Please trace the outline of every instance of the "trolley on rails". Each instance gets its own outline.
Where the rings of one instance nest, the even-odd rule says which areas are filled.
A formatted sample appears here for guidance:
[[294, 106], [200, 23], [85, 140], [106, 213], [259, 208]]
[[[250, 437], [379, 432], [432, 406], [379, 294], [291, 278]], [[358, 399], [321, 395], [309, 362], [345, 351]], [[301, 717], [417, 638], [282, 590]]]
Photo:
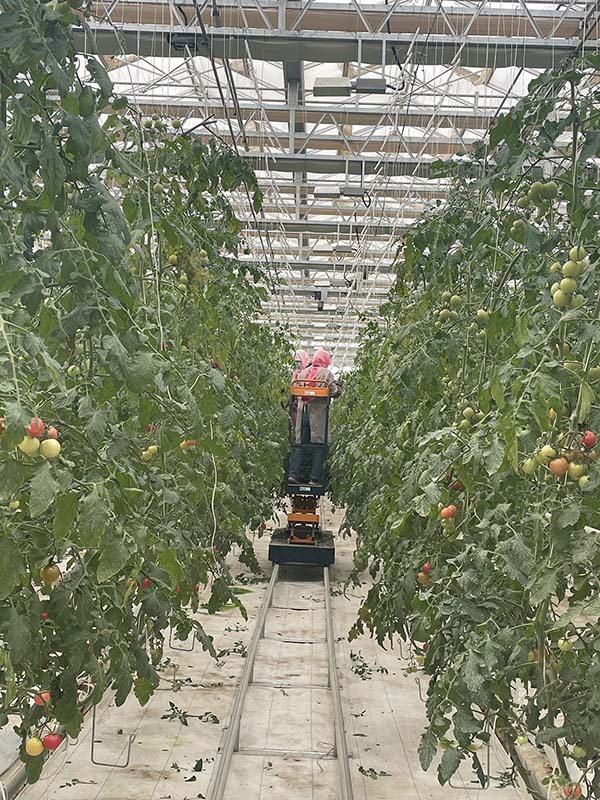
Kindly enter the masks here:
[[[287, 460], [285, 474], [285, 491], [291, 498], [291, 510], [287, 516], [287, 526], [274, 531], [269, 548], [269, 561], [279, 564], [296, 564], [328, 566], [334, 563], [335, 557], [334, 539], [331, 531], [322, 530], [320, 502], [326, 491], [326, 472], [322, 469], [322, 480], [319, 485], [309, 480], [307, 475], [301, 473], [301, 483], [290, 482], [290, 459]], [[291, 427], [291, 448], [300, 448], [303, 454], [303, 472], [307, 462], [311, 463], [314, 456], [320, 457], [323, 466], [326, 462], [328, 447], [330, 396], [329, 387], [325, 381], [304, 379], [292, 381], [291, 396], [296, 399], [325, 401], [325, 415], [324, 440], [323, 444], [308, 442], [297, 444], [295, 440], [295, 426]]]

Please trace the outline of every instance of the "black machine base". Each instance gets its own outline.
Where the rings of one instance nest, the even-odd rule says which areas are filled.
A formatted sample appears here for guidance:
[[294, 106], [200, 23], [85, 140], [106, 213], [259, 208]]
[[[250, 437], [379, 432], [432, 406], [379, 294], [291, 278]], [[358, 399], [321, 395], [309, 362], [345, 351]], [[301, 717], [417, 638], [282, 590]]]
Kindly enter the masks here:
[[308, 495], [318, 497], [324, 496], [326, 490], [323, 485], [315, 486], [311, 486], [306, 483], [300, 484], [290, 483], [286, 479], [285, 486], [285, 493], [289, 495]]
[[320, 533], [315, 544], [290, 544], [288, 529], [276, 529], [273, 534], [269, 547], [269, 560], [274, 563], [283, 564], [299, 564], [323, 566], [328, 566], [334, 563], [335, 557], [335, 550], [333, 534], [329, 531], [324, 531]]

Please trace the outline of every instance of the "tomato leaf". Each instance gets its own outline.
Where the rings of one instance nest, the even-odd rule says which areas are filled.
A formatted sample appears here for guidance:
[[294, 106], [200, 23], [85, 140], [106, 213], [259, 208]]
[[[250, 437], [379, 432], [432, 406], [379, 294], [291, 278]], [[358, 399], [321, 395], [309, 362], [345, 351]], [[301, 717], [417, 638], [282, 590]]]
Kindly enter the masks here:
[[54, 479], [51, 470], [50, 464], [46, 463], [38, 469], [30, 482], [30, 496], [29, 509], [31, 517], [35, 517], [45, 512], [53, 502], [58, 489], [58, 485]]
[[485, 466], [489, 476], [493, 475], [498, 471], [504, 460], [504, 449], [500, 442], [496, 439], [492, 441], [485, 458]]
[[429, 769], [437, 752], [437, 738], [429, 728], [422, 736], [418, 748], [418, 752], [421, 768], [425, 771]]
[[96, 577], [101, 584], [106, 581], [122, 569], [127, 562], [130, 554], [125, 544], [121, 538], [115, 537], [102, 541], [102, 547], [96, 573]]
[[53, 529], [54, 535], [56, 539], [68, 538], [77, 515], [78, 503], [78, 495], [74, 492], [69, 492], [60, 496], [56, 501], [54, 514]]
[[577, 523], [581, 514], [581, 507], [576, 503], [572, 503], [557, 514], [555, 519], [553, 520], [558, 528], [565, 528], [573, 526]]
[[80, 503], [80, 510], [78, 528], [78, 539], [83, 546], [88, 547], [93, 547], [98, 545], [105, 530], [108, 524], [106, 503], [99, 497], [97, 486], [94, 486], [90, 494], [85, 497]]
[[0, 535], [0, 599], [5, 599], [20, 582], [20, 578], [24, 570], [24, 566], [21, 554], [18, 546], [14, 539], [7, 535]]
[[450, 748], [445, 750], [444, 750], [440, 764], [438, 766], [438, 779], [441, 785], [446, 784], [451, 777], [455, 774], [459, 767], [463, 757], [461, 751], [455, 748]]
[[151, 682], [146, 677], [139, 677], [134, 680], [133, 691], [141, 706], [146, 705], [154, 693], [154, 688]]

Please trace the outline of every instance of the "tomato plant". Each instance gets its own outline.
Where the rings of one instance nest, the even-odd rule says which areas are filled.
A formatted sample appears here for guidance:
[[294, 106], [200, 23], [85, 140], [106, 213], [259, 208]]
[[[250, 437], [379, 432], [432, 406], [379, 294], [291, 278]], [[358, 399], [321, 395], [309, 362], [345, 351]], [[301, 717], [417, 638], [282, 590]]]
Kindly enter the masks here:
[[[37, 779], [41, 766], [39, 732], [56, 721], [75, 737], [83, 721], [77, 690], [82, 679], [93, 687], [91, 702], [97, 703], [109, 685], [121, 705], [131, 691], [145, 704], [159, 681], [150, 652], [160, 654], [169, 625], [184, 638], [192, 632], [211, 653], [212, 641], [189, 611], [198, 609], [196, 586], [209, 586], [208, 611], [241, 601], [231, 591], [225, 557], [235, 543], [245, 564], [257, 568], [248, 532], [270, 517], [281, 476], [288, 421], [280, 400], [287, 381], [288, 345], [281, 335], [256, 320], [268, 295], [266, 269], [236, 259], [244, 243], [227, 194], [242, 185], [258, 209], [262, 199], [253, 173], [244, 162], [222, 144], [204, 145], [165, 120], [143, 120], [117, 95], [101, 62], [92, 57], [78, 58], [70, 35], [71, 12], [36, 0], [4, 0], [0, 17], [0, 135], [3, 144], [0, 165], [0, 502], [0, 726], [18, 714], [29, 780]], [[51, 691], [52, 703], [39, 708], [30, 698], [41, 685]], [[137, 593], [136, 579], [148, 589]]]
[[[429, 644], [422, 666], [430, 676], [426, 707], [428, 722], [419, 750], [423, 768], [431, 766], [438, 748], [444, 749], [437, 775], [444, 784], [467, 758], [482, 781], [485, 771], [475, 750], [494, 726], [531, 793], [541, 799], [516, 746], [519, 736], [554, 748], [557, 766], [552, 779], [571, 796], [599, 796], [600, 720], [597, 713], [600, 592], [600, 471], [591, 456], [600, 420], [596, 382], [600, 363], [600, 189], [594, 164], [600, 153], [599, 91], [586, 81], [600, 65], [598, 56], [588, 56], [571, 69], [547, 73], [532, 82], [529, 95], [496, 122], [486, 142], [463, 159], [434, 165], [435, 173], [452, 181], [447, 201], [407, 233], [399, 249], [396, 283], [382, 312], [384, 325], [366, 325], [355, 369], [332, 416], [332, 485], [334, 500], [347, 508], [345, 525], [358, 533], [355, 581], [367, 565], [373, 579], [350, 636], [369, 630], [383, 643], [399, 636], [411, 641], [416, 653]], [[460, 513], [453, 509], [452, 481], [461, 482]], [[582, 778], [572, 785], [572, 770]], [[425, 574], [424, 562], [436, 567]]]

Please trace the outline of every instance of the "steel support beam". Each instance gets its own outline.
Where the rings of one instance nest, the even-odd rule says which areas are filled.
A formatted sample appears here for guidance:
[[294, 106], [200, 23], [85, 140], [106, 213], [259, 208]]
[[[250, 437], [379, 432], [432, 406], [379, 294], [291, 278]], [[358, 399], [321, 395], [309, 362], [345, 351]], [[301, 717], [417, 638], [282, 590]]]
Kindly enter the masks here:
[[[461, 65], [482, 68], [493, 62], [496, 68], [517, 66], [545, 69], [573, 53], [580, 43], [580, 38], [554, 38], [495, 36], [483, 36], [419, 33], [377, 34], [319, 30], [298, 32], [220, 27], [207, 27], [206, 37], [199, 26], [168, 25], [128, 23], [118, 27], [112, 24], [89, 22], [96, 42], [90, 41], [83, 28], [75, 27], [74, 32], [77, 47], [80, 52], [104, 55], [135, 54], [147, 57], [163, 57], [184, 56], [187, 47], [193, 54], [224, 59], [244, 59], [248, 53], [256, 60], [287, 62], [307, 61], [332, 63], [361, 61], [365, 63], [380, 63], [383, 51], [389, 64], [394, 57], [404, 62], [412, 46], [413, 59], [422, 64], [451, 64], [457, 56]], [[588, 42], [591, 49], [598, 45], [598, 40]]]
[[246, 152], [240, 152], [241, 156], [250, 163], [254, 170], [259, 171], [267, 169], [272, 172], [302, 172], [318, 174], [361, 175], [376, 174], [381, 177], [408, 175], [418, 177], [429, 177], [429, 166], [416, 156], [400, 154], [391, 159], [382, 159], [376, 156], [342, 156], [326, 154], [277, 154]]
[[318, 238], [324, 234], [335, 234], [339, 236], [360, 236], [364, 235], [386, 237], [404, 232], [411, 224], [408, 219], [400, 220], [397, 225], [382, 221], [332, 222], [322, 220], [306, 219], [258, 219], [258, 226], [252, 218], [240, 219], [243, 227], [263, 230], [267, 230], [273, 233], [280, 229], [289, 234], [298, 233], [307, 233], [312, 239]]
[[[307, 102], [298, 113], [306, 124], [327, 124], [329, 119], [339, 125], [384, 126], [426, 127], [431, 119], [437, 128], [485, 130], [494, 118], [496, 109], [481, 107], [473, 114], [464, 106], [451, 106], [451, 97], [443, 109], [422, 102], [420, 96], [416, 96], [410, 108], [395, 115], [392, 110], [384, 106], [372, 107], [350, 107], [340, 103], [327, 106], [321, 103]], [[205, 118], [210, 116], [220, 120], [234, 113], [233, 105], [223, 107], [214, 100], [199, 104], [196, 98], [167, 95], [151, 100], [147, 98], [141, 99], [139, 95], [130, 102], [146, 115], [157, 113], [177, 117]], [[271, 122], [288, 122], [291, 110], [289, 104], [267, 101], [260, 103], [240, 100], [239, 109], [243, 119], [255, 118], [259, 110], [264, 113]]]
[[[384, 33], [413, 35], [419, 30], [437, 34], [445, 34], [486, 36], [577, 38], [586, 9], [574, 8], [565, 10], [530, 0], [519, 4], [487, 5], [480, 10], [475, 21], [471, 25], [471, 18], [475, 10], [457, 2], [444, 4], [442, 14], [437, 2], [352, 4], [331, 2], [313, 2], [289, 0], [283, 9], [281, 0], [218, 0], [218, 18], [212, 12], [211, 4], [190, 0], [178, 0], [177, 7], [180, 14], [190, 23], [194, 22], [199, 9], [203, 21], [206, 26], [225, 26], [236, 29], [262, 29], [266, 32], [291, 32], [334, 31], [375, 35]], [[158, 0], [117, 0], [111, 4], [110, 19], [115, 23], [171, 24], [181, 20], [173, 14], [169, 4]], [[93, 15], [101, 20], [106, 11], [104, 2], [96, 2], [92, 4]], [[362, 63], [379, 63], [379, 59], [369, 62]]]

